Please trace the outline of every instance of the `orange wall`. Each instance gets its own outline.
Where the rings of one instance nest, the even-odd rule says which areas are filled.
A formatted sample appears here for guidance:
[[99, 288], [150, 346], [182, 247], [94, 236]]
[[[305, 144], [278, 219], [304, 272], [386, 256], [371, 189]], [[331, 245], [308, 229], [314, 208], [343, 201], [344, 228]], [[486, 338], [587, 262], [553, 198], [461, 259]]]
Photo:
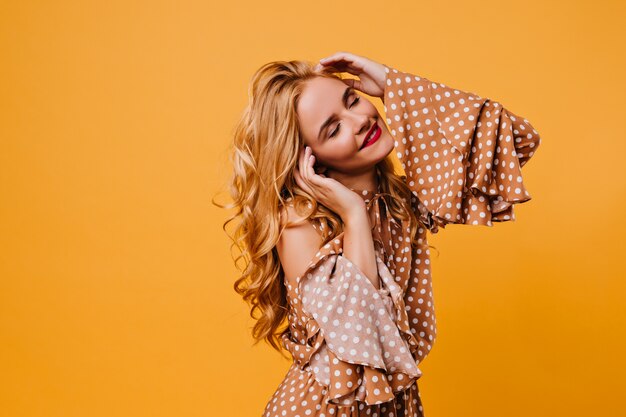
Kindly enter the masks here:
[[209, 202], [227, 181], [226, 151], [233, 125], [247, 98], [247, 84], [254, 70], [271, 59], [317, 59], [343, 49], [497, 101], [527, 118], [541, 134], [542, 146], [523, 171], [532, 200], [516, 208], [517, 222], [486, 227], [452, 226], [432, 238], [434, 285], [439, 337], [429, 358], [420, 367], [425, 374], [419, 381], [427, 417], [615, 416], [622, 412], [626, 370], [624, 233], [626, 229], [626, 138], [624, 127], [624, 3], [616, 1], [414, 2], [248, 2], [125, 1], [91, 2], [58, 0], [53, 2], [5, 1], [0, 14], [0, 417], [258, 416], [290, 365], [263, 343], [253, 348], [247, 307], [231, 288], [237, 272], [230, 260], [229, 241], [221, 229], [226, 214]]

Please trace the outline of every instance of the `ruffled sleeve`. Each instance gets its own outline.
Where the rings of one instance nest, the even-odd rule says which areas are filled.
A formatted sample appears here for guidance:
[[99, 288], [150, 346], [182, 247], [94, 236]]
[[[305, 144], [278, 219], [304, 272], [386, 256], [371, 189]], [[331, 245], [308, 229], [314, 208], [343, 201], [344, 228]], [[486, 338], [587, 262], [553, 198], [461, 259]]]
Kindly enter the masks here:
[[532, 199], [523, 182], [521, 169], [535, 153], [541, 142], [539, 134], [527, 120], [502, 107], [500, 103], [407, 73], [385, 66], [387, 76], [383, 100], [388, 125], [395, 140], [395, 149], [407, 176], [407, 182], [414, 195], [414, 209], [424, 224], [434, 233], [449, 223], [493, 226], [492, 222], [515, 220], [513, 206]]
[[383, 261], [377, 241], [375, 245], [380, 286], [378, 290], [358, 267], [342, 254], [343, 233], [322, 248], [311, 262], [307, 270], [297, 281], [296, 291], [306, 318], [306, 330], [307, 348], [294, 358], [301, 368], [309, 368], [317, 380], [329, 388], [328, 402], [339, 405], [350, 405], [358, 400], [370, 405], [392, 401], [396, 393], [407, 388], [422, 375], [412, 354], [418, 347], [418, 342], [411, 332], [401, 290]]

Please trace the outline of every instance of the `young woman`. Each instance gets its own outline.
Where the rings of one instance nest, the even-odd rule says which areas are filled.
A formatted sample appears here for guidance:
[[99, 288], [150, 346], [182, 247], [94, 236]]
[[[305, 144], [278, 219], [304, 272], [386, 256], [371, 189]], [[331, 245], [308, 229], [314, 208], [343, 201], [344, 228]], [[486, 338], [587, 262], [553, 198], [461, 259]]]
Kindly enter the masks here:
[[[264, 416], [424, 416], [416, 380], [423, 374], [417, 366], [429, 354], [437, 334], [426, 231], [435, 233], [449, 223], [483, 225], [514, 219], [513, 205], [532, 199], [522, 182], [521, 169], [539, 147], [540, 137], [531, 124], [494, 101], [389, 67], [352, 53], [339, 52], [314, 65], [303, 61], [282, 61], [265, 64], [252, 76], [250, 102], [236, 128], [232, 151], [233, 175], [230, 189], [237, 212], [228, 222], [239, 219], [233, 238], [246, 264], [234, 287], [252, 307], [251, 316], [257, 320], [252, 332], [256, 341], [265, 340], [278, 351], [286, 349], [294, 360], [286, 376], [266, 405]], [[384, 100], [385, 120], [364, 95]], [[392, 158], [394, 149], [406, 175], [395, 174]], [[345, 79], [336, 74], [348, 72], [359, 79]], [[279, 328], [287, 318], [286, 328]]]

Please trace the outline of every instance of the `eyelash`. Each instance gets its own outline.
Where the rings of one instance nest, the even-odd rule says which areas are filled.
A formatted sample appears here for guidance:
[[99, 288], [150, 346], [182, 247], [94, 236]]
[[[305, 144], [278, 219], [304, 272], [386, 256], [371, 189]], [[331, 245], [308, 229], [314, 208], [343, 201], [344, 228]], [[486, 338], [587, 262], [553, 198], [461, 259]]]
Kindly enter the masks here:
[[[339, 125], [340, 127], [341, 123], [338, 123], [337, 128], [331, 133], [329, 137], [331, 137], [331, 138], [335, 136], [339, 130]], [[357, 97], [352, 103], [349, 108], [350, 108], [355, 105], [360, 101], [361, 97]]]

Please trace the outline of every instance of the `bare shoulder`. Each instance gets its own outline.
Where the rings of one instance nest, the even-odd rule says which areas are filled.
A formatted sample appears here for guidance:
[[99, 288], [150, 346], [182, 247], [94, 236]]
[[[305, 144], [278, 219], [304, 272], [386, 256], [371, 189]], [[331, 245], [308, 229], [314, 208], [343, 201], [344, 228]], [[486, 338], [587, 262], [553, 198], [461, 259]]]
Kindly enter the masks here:
[[303, 274], [312, 258], [319, 250], [323, 242], [321, 236], [310, 221], [305, 219], [299, 214], [298, 214], [293, 206], [285, 206], [282, 210], [282, 218], [296, 224], [285, 227], [276, 246], [285, 277], [289, 283], [293, 286], [297, 277]]

